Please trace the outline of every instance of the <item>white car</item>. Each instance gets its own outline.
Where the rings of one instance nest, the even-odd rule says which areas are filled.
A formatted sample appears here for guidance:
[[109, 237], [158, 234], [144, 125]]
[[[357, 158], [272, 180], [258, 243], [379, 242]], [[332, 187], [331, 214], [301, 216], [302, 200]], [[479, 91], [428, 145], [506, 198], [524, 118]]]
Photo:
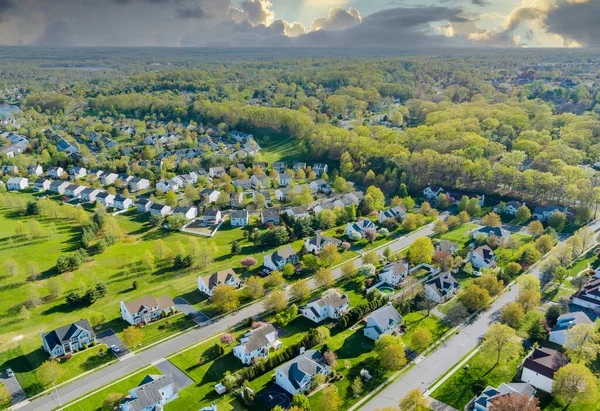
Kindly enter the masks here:
[[14, 377], [14, 373], [12, 369], [11, 368], [7, 368], [9, 369], [6, 369], [6, 374], [10, 379], [10, 377]]
[[111, 345], [110, 348], [113, 352], [117, 353], [121, 351], [120, 350], [118, 346], [116, 345]]

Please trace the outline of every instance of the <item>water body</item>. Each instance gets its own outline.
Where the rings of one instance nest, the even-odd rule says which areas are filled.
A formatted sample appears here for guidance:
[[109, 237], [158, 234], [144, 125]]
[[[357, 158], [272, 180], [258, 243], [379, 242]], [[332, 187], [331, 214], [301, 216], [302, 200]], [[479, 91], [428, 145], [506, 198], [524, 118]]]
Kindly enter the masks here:
[[0, 117], [8, 117], [10, 114], [19, 112], [20, 110], [19, 106], [13, 105], [4, 104], [0, 104]]

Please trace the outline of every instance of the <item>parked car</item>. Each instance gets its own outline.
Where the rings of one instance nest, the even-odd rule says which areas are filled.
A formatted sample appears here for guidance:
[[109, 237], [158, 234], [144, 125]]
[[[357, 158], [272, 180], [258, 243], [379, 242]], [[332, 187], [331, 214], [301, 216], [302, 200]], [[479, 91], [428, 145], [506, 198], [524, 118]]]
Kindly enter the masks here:
[[7, 368], [9, 369], [6, 369], [6, 374], [9, 378], [14, 377], [14, 373], [12, 369], [11, 368]]
[[114, 353], [116, 353], [120, 352], [120, 350], [118, 346], [116, 345], [111, 345], [110, 348]]

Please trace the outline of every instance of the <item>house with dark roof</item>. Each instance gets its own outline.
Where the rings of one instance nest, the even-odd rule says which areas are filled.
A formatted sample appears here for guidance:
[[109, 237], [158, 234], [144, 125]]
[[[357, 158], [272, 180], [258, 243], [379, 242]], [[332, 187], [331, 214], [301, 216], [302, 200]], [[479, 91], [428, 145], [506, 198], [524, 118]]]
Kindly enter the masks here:
[[571, 300], [572, 304], [582, 307], [590, 309], [594, 311], [600, 310], [600, 278], [594, 277], [578, 292], [573, 295]]
[[176, 387], [172, 376], [168, 374], [166, 375], [147, 375], [142, 381], [139, 386], [129, 391], [129, 395], [124, 399], [120, 405], [121, 411], [162, 411], [164, 405], [178, 398], [178, 391]]
[[94, 188], [89, 187], [84, 189], [81, 193], [80, 197], [82, 201], [95, 203], [97, 195], [101, 192], [101, 190]]
[[54, 194], [61, 194], [61, 195], [65, 193], [66, 189], [70, 184], [68, 182], [59, 180], [57, 181], [52, 181], [49, 188], [49, 191]]
[[276, 384], [292, 395], [304, 393], [310, 389], [312, 380], [316, 374], [321, 374], [327, 376], [332, 371], [319, 351], [313, 349], [303, 352], [292, 360], [276, 369]]
[[44, 191], [48, 191], [50, 188], [52, 181], [44, 178], [38, 178], [34, 183], [34, 189], [39, 192]]
[[165, 217], [171, 214], [172, 210], [170, 206], [157, 203], [152, 203], [149, 208], [150, 214], [153, 215], [159, 215], [163, 217]]
[[11, 177], [7, 182], [7, 189], [10, 191], [19, 191], [23, 190], [27, 188], [29, 184], [29, 182], [27, 178], [19, 177]]
[[264, 266], [272, 270], [282, 270], [285, 265], [289, 263], [294, 265], [298, 264], [299, 257], [295, 250], [293, 250], [291, 246], [288, 246], [278, 250], [270, 254], [264, 255]]
[[240, 344], [232, 348], [233, 355], [240, 359], [244, 365], [249, 365], [253, 363], [256, 358], [267, 358], [271, 349], [276, 349], [281, 348], [282, 344], [278, 339], [278, 332], [272, 324], [267, 324], [250, 331], [240, 338]]
[[569, 358], [565, 355], [555, 350], [549, 348], [541, 347], [533, 350], [525, 359], [522, 366], [522, 370], [521, 381], [528, 383], [536, 388], [548, 393], [552, 393], [552, 385], [555, 373], [562, 367], [570, 362]]
[[232, 268], [229, 268], [203, 277], [199, 276], [198, 279], [198, 287], [199, 291], [211, 297], [214, 291], [217, 286], [226, 285], [230, 285], [237, 289], [240, 286], [241, 282], [239, 278], [235, 272]]
[[378, 340], [383, 335], [391, 335], [399, 330], [402, 323], [402, 317], [398, 311], [389, 303], [371, 313], [367, 318], [367, 323], [364, 329], [364, 335], [373, 340]]
[[563, 207], [552, 205], [547, 205], [543, 207], [537, 207], [534, 209], [533, 216], [534, 219], [542, 221], [546, 221], [550, 219], [550, 218], [554, 213], [561, 212], [566, 215], [568, 209], [567, 207]]
[[133, 206], [133, 200], [127, 197], [125, 197], [121, 195], [116, 195], [113, 202], [115, 208], [119, 209], [120, 210], [126, 210]]
[[439, 186], [433, 185], [428, 185], [423, 191], [423, 193], [426, 199], [431, 200], [435, 199], [440, 193], [444, 192], [444, 188]]
[[173, 211], [174, 214], [180, 214], [184, 216], [187, 220], [191, 220], [197, 217], [198, 215], [198, 208], [194, 206], [177, 206]]
[[234, 227], [238, 227], [247, 226], [249, 223], [249, 215], [247, 209], [242, 209], [244, 210], [240, 210], [232, 212], [230, 222], [231, 220], [231, 226]]
[[552, 329], [549, 334], [549, 341], [564, 346], [569, 335], [569, 330], [576, 325], [583, 324], [593, 324], [594, 322], [583, 312], [577, 311], [579, 312], [566, 313], [558, 317], [556, 325]]
[[292, 207], [285, 210], [285, 213], [291, 218], [297, 219], [298, 218], [305, 218], [310, 216], [307, 207], [303, 206], [298, 206], [296, 207]]
[[232, 182], [235, 188], [241, 187], [243, 190], [247, 190], [251, 189], [252, 185], [252, 182], [250, 178], [239, 178], [241, 179], [237, 179]]
[[405, 209], [401, 206], [396, 206], [387, 210], [380, 212], [378, 216], [378, 220], [380, 224], [388, 220], [393, 220], [402, 221], [406, 217], [406, 213]]
[[317, 254], [320, 253], [324, 246], [328, 244], [332, 244], [337, 247], [341, 247], [342, 241], [334, 237], [326, 236], [322, 236], [321, 232], [317, 232], [313, 237], [307, 237], [305, 240], [305, 247], [308, 252]]
[[324, 163], [315, 163], [312, 168], [312, 172], [313, 170], [317, 176], [321, 176], [323, 173], [327, 173], [328, 171], [328, 165]]
[[358, 232], [363, 238], [367, 229], [371, 229], [376, 230], [376, 225], [370, 220], [364, 218], [352, 223], [347, 223], [346, 230], [346, 235], [350, 236], [352, 232]]
[[53, 358], [60, 357], [74, 352], [78, 350], [83, 349], [91, 344], [95, 344], [96, 340], [96, 336], [87, 318], [61, 327], [47, 333], [41, 330], [42, 348]]
[[48, 176], [52, 178], [58, 179], [62, 177], [65, 173], [64, 169], [61, 167], [53, 167], [48, 170]]
[[96, 200], [100, 202], [104, 207], [113, 207], [114, 203], [115, 195], [113, 195], [107, 192], [102, 191], [96, 195]]
[[467, 257], [467, 261], [471, 263], [473, 267], [477, 269], [486, 268], [491, 268], [496, 266], [496, 256], [493, 250], [487, 245], [483, 245], [472, 250], [468, 253]]
[[381, 271], [378, 276], [379, 280], [389, 285], [394, 286], [398, 284], [404, 280], [409, 273], [409, 264], [407, 260], [403, 259], [392, 262], [389, 262]]
[[506, 203], [501, 203], [498, 205], [494, 207], [494, 212], [501, 214], [505, 214], [514, 216], [520, 207], [526, 205], [526, 203], [522, 203], [518, 201], [513, 200]]
[[157, 319], [164, 315], [172, 313], [175, 309], [175, 305], [172, 299], [167, 295], [155, 298], [151, 294], [130, 302], [120, 301], [121, 318], [132, 325], [140, 323], [148, 323]]
[[151, 207], [153, 203], [150, 199], [146, 198], [142, 198], [138, 199], [135, 205], [136, 205], [137, 212], [143, 213], [148, 212], [149, 212]]
[[131, 179], [128, 183], [130, 192], [136, 192], [150, 188], [150, 182], [148, 179], [135, 177]]
[[274, 209], [266, 209], [261, 212], [261, 222], [262, 224], [266, 224], [271, 223], [275, 225], [279, 225], [280, 223], [280, 217], [278, 211]]
[[534, 397], [536, 392], [535, 388], [531, 385], [527, 383], [503, 383], [497, 388], [488, 385], [477, 398], [473, 402], [473, 407], [474, 411], [489, 411], [493, 409], [492, 405], [496, 399], [510, 395], [523, 395], [530, 399]]
[[285, 162], [273, 162], [271, 168], [281, 174], [282, 173], [286, 170], [287, 166]]
[[293, 168], [292, 166], [293, 171], [304, 170], [307, 168], [307, 164], [304, 162], [299, 162], [297, 161], [293, 163]]
[[510, 231], [506, 230], [501, 227], [496, 227], [484, 226], [472, 232], [472, 238], [476, 239], [483, 236], [483, 237], [488, 238], [494, 236], [498, 239], [500, 245], [506, 244], [510, 238]]
[[66, 195], [72, 198], [79, 198], [82, 191], [84, 191], [86, 187], [81, 185], [74, 184], [70, 184], [66, 187], [65, 191], [65, 195]]
[[321, 297], [317, 297], [313, 299], [303, 307], [300, 310], [301, 315], [317, 323], [322, 321], [327, 318], [334, 319], [339, 319], [348, 311], [350, 302], [348, 296], [345, 294], [341, 294], [336, 291], [333, 291]]
[[293, 179], [290, 173], [280, 173], [278, 176], [278, 184], [281, 186], [287, 186], [292, 183]]
[[205, 210], [204, 214], [202, 217], [203, 222], [207, 225], [215, 225], [220, 223], [223, 219], [221, 212], [219, 210], [212, 208]]
[[439, 304], [440, 303], [452, 297], [460, 289], [460, 285], [450, 273], [443, 273], [431, 279], [424, 283], [424, 291], [427, 298]]
[[434, 247], [436, 251], [447, 252], [452, 255], [458, 251], [459, 247], [460, 246], [456, 243], [448, 240], [438, 240], [434, 242]]

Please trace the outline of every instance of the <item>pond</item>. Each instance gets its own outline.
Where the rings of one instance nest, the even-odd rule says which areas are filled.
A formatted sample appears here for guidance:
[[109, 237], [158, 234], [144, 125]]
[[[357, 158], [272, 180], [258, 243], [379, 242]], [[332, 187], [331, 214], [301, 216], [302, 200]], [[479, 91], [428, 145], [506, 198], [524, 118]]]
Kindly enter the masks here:
[[19, 106], [13, 105], [4, 104], [0, 104], [0, 117], [6, 117], [13, 113], [16, 113], [20, 111], [20, 110]]

